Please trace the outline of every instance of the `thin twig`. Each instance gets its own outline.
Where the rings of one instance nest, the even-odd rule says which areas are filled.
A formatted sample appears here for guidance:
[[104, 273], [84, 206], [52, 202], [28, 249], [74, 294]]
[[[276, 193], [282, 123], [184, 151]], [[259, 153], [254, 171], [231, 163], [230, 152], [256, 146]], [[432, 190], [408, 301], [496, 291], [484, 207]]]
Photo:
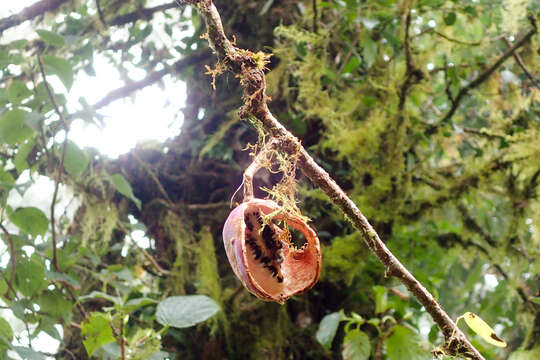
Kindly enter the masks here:
[[126, 344], [124, 334], [124, 315], [123, 311], [120, 311], [120, 338], [121, 356], [121, 360], [126, 360]]
[[64, 172], [64, 163], [68, 139], [69, 128], [68, 124], [55, 99], [54, 95], [46, 78], [46, 76], [43, 63], [40, 55], [37, 56], [40, 70], [47, 93], [53, 106], [63, 125], [65, 133], [65, 138], [63, 143], [60, 161], [55, 178], [55, 182], [53, 195], [50, 208], [51, 218], [51, 229], [53, 253], [52, 263], [55, 271], [60, 271], [57, 260], [57, 245], [55, 217], [55, 208], [59, 187], [61, 174]]
[[489, 139], [497, 139], [509, 141], [506, 136], [499, 134], [491, 133], [487, 130], [485, 128], [479, 129], [464, 126], [460, 128], [464, 131], [463, 132], [485, 137]]
[[[441, 247], [447, 248], [450, 247], [449, 241], [461, 245], [465, 249], [469, 247], [475, 248], [483, 254], [488, 258], [490, 257], [490, 253], [487, 248], [480, 244], [476, 242], [469, 239], [464, 239], [458, 235], [454, 233], [446, 233], [448, 234], [443, 234], [435, 238]], [[523, 286], [518, 284], [516, 287], [516, 291], [521, 299], [525, 304], [529, 302], [528, 296], [526, 294]], [[510, 281], [510, 279], [508, 275], [502, 268], [499, 264], [491, 264], [495, 269], [505, 280]]]
[[107, 26], [106, 20], [105, 19], [104, 14], [101, 7], [101, 2], [100, 0], [96, 0], [96, 6], [99, 20], [105, 29]]
[[313, 31], [316, 35], [318, 32], [318, 13], [317, 0], [312, 0], [313, 16]]
[[147, 251], [136, 243], [132, 237], [130, 231], [124, 227], [122, 223], [117, 224], [119, 227], [124, 233], [141, 252], [152, 264], [156, 269], [159, 272], [164, 275], [169, 275], [170, 271], [167, 270], [162, 268], [154, 257]]
[[464, 204], [460, 203], [456, 206], [462, 217], [464, 225], [472, 231], [479, 234], [485, 241], [485, 242], [495, 249], [498, 245], [488, 232], [485, 231], [476, 221]]
[[7, 297], [6, 298], [10, 299], [9, 294], [9, 290], [11, 290], [13, 294], [14, 299], [15, 298], [17, 297], [17, 293], [12, 284], [9, 283], [9, 280], [4, 272], [0, 270], [0, 275], [4, 280], [8, 286], [8, 291], [3, 295]]
[[8, 288], [13, 290], [14, 294], [15, 292], [12, 286], [15, 278], [16, 272], [16, 253], [13, 239], [11, 235], [4, 225], [0, 223], [0, 227], [1, 229], [5, 234], [7, 238], [9, 246], [10, 259], [12, 270], [11, 275], [8, 282], [7, 281]]
[[156, 185], [158, 189], [161, 194], [170, 205], [174, 204], [168, 194], [159, 180], [157, 176], [148, 163], [145, 162], [141, 159], [138, 156], [134, 151], [132, 155], [135, 159], [148, 173], [153, 181]]
[[445, 69], [444, 76], [446, 85], [445, 87], [445, 91], [449, 100], [450, 100], [451, 104], [454, 105], [454, 98], [451, 92], [450, 86], [451, 84], [448, 77], [448, 65], [446, 61], [445, 62]]
[[465, 96], [472, 90], [488, 79], [509, 57], [514, 55], [517, 49], [527, 43], [536, 32], [536, 27], [531, 27], [528, 32], [524, 35], [511, 47], [490, 66], [465, 86], [460, 89], [454, 100], [450, 109], [439, 123], [431, 125], [425, 132], [427, 136], [434, 134], [441, 125], [447, 123], [452, 117], [458, 108]]
[[23, 321], [28, 335], [28, 346], [31, 350], [33, 348], [32, 341], [32, 337], [30, 331], [29, 325], [25, 318]]
[[69, 285], [68, 283], [64, 282], [53, 281], [56, 285], [63, 284], [66, 290], [70, 296], [73, 301], [79, 309], [79, 310], [85, 319], [89, 318], [88, 314], [82, 305], [78, 300], [73, 290]]
[[[516, 52], [513, 55], [516, 61], [522, 69], [528, 78], [530, 79], [534, 86], [540, 89], [540, 85], [534, 76], [528, 70], [525, 65], [520, 55]], [[512, 45], [511, 41], [505, 36], [503, 35], [502, 37], [508, 47], [511, 47]]]
[[481, 41], [475, 42], [468, 42], [456, 39], [446, 35], [433, 29], [432, 32], [441, 37], [451, 42], [452, 42], [463, 45], [472, 46], [477, 46], [481, 45]]
[[111, 91], [100, 100], [91, 106], [95, 110], [103, 107], [114, 101], [125, 97], [136, 91], [160, 81], [163, 77], [169, 74], [183, 71], [187, 67], [193, 65], [202, 61], [209, 56], [209, 51], [206, 49], [199, 52], [189, 55], [178, 61], [171, 66], [159, 71], [149, 73], [145, 78], [139, 81], [130, 82], [124, 86]]
[[217, 203], [195, 204], [187, 204], [185, 207], [189, 210], [198, 211], [202, 211], [213, 210], [221, 208], [226, 208], [230, 206], [231, 205], [227, 202], [215, 202]]
[[197, 8], [199, 12], [206, 22], [209, 42], [216, 53], [220, 62], [224, 64], [240, 78], [244, 93], [246, 103], [240, 114], [244, 117], [252, 115], [257, 118], [268, 133], [275, 137], [281, 151], [291, 154], [298, 154], [298, 166], [311, 181], [328, 195], [334, 204], [342, 210], [360, 232], [369, 248], [379, 259], [385, 265], [387, 276], [396, 276], [419, 301], [437, 324], [446, 338], [446, 352], [451, 355], [463, 355], [476, 360], [484, 360], [483, 356], [472, 345], [440, 305], [418, 280], [409, 272], [389, 250], [368, 221], [353, 202], [322, 167], [320, 167], [300, 144], [297, 138], [288, 131], [273, 115], [268, 108], [265, 92], [266, 82], [263, 68], [254, 61], [251, 52], [235, 48], [225, 35], [219, 13], [211, 0], [190, 0]]
[[406, 70], [403, 83], [400, 88], [399, 95], [399, 101], [398, 108], [400, 111], [400, 124], [404, 118], [402, 111], [404, 108], [407, 96], [408, 91], [412, 85], [423, 79], [424, 75], [420, 69], [416, 68], [412, 55], [410, 40], [411, 9], [407, 9], [407, 14], [405, 19], [404, 38], [404, 47], [406, 62]]

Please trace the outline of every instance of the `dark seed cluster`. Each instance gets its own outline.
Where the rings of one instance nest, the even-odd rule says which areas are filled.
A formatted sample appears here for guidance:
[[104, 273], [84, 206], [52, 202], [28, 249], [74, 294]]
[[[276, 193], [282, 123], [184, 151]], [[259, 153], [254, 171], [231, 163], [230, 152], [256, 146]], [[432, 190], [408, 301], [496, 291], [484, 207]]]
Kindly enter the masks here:
[[260, 212], [254, 212], [250, 213], [246, 213], [244, 219], [246, 226], [246, 241], [252, 252], [255, 260], [257, 260], [276, 278], [279, 283], [283, 282], [283, 278], [280, 265], [283, 261], [282, 249], [283, 245], [279, 239], [279, 233], [281, 229], [272, 223], [265, 225]]

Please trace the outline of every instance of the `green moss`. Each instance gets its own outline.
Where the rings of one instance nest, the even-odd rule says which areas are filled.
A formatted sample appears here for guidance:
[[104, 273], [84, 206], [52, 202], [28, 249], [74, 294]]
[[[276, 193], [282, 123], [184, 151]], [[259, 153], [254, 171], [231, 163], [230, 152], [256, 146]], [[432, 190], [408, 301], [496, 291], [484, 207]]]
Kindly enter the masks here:
[[80, 224], [82, 234], [81, 239], [83, 246], [88, 246], [93, 249], [100, 249], [107, 248], [111, 240], [113, 232], [116, 229], [119, 215], [118, 210], [115, 203], [108, 201], [100, 201], [90, 195], [83, 198], [84, 214]]
[[193, 281], [193, 277], [190, 273], [191, 260], [192, 256], [190, 248], [195, 241], [193, 235], [189, 230], [191, 224], [187, 223], [185, 219], [181, 219], [178, 215], [171, 211], [165, 212], [161, 221], [166, 237], [173, 240], [169, 243], [173, 246], [176, 253], [176, 257], [171, 269], [171, 275], [168, 281], [171, 292], [175, 294], [186, 294], [186, 285]]
[[332, 244], [323, 248], [323, 266], [322, 280], [328, 279], [332, 279], [332, 281], [339, 280], [343, 281], [350, 286], [355, 278], [361, 271], [365, 265], [364, 259], [369, 256], [369, 252], [365, 244], [362, 239], [362, 235], [357, 231], [349, 235], [334, 238]]
[[[222, 289], [218, 269], [216, 253], [215, 252], [214, 239], [207, 225], [199, 233], [199, 241], [197, 250], [198, 258], [196, 270], [197, 282], [197, 293], [208, 295], [218, 303], [223, 310], [224, 308]], [[222, 310], [217, 317], [213, 317], [211, 329], [214, 334], [217, 330], [219, 325], [222, 326], [226, 336], [228, 337], [230, 327], [227, 321], [227, 317]]]

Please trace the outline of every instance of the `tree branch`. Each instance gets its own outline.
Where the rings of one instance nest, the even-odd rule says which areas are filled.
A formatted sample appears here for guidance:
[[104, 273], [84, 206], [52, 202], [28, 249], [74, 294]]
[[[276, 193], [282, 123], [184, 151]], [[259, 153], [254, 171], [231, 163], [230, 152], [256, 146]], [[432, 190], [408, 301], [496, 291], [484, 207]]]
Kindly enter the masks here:
[[263, 65], [260, 60], [261, 56], [244, 49], [238, 49], [226, 38], [219, 13], [211, 0], [188, 0], [195, 5], [206, 23], [210, 45], [215, 51], [221, 65], [225, 66], [239, 77], [244, 93], [246, 103], [240, 113], [241, 117], [253, 116], [259, 120], [266, 131], [275, 137], [281, 150], [290, 154], [297, 154], [300, 169], [316, 186], [320, 187], [341, 210], [345, 213], [362, 235], [366, 244], [385, 266], [387, 275], [397, 277], [411, 292], [416, 297], [440, 328], [446, 339], [445, 350], [452, 355], [460, 354], [476, 360], [484, 360], [483, 356], [476, 350], [453, 321], [421, 283], [408, 271], [390, 251], [382, 241], [371, 225], [353, 202], [323, 168], [319, 166], [300, 144], [297, 138], [288, 131], [273, 115], [268, 108], [265, 92], [266, 84]]
[[475, 42], [468, 42], [456, 39], [446, 35], [433, 29], [432, 32], [450, 42], [452, 42], [463, 45], [472, 46], [477, 46], [481, 45], [481, 41]]
[[399, 101], [398, 108], [401, 112], [403, 110], [405, 105], [407, 93], [410, 87], [425, 77], [420, 69], [416, 68], [412, 56], [411, 48], [410, 43], [410, 38], [409, 34], [411, 21], [411, 12], [408, 8], [405, 21], [404, 40], [404, 48], [406, 60], [406, 71], [404, 80], [399, 93]]
[[431, 125], [425, 132], [426, 135], [431, 135], [435, 133], [440, 126], [448, 122], [452, 117], [458, 108], [464, 98], [469, 92], [471, 90], [475, 88], [488, 79], [509, 57], [514, 55], [515, 51], [529, 41], [536, 32], [536, 28], [534, 26], [511, 47], [490, 66], [465, 86], [460, 89], [454, 100], [450, 109], [439, 123]]
[[[439, 194], [436, 198], [418, 201], [415, 205], [411, 212], [405, 215], [406, 220], [417, 220], [428, 210], [441, 205], [448, 201], [453, 200], [457, 198], [474, 187], [476, 187], [481, 179], [488, 176], [494, 172], [503, 169], [505, 169], [513, 163], [510, 161], [502, 161], [499, 157], [491, 161], [482, 169], [476, 173], [464, 176], [455, 182], [455, 186], [444, 189], [440, 185], [436, 184], [432, 186], [435, 190], [439, 190]], [[455, 175], [453, 172], [446, 172], [440, 176], [450, 177]], [[431, 186], [430, 182], [426, 183]], [[425, 182], [427, 180], [421, 179]]]
[[[528, 70], [525, 65], [520, 55], [516, 52], [513, 55], [515, 59], [518, 64], [522, 69], [528, 78], [530, 79], [534, 86], [540, 89], [540, 85], [534, 76]], [[511, 47], [512, 45], [511, 41], [505, 36], [502, 36], [503, 40], [504, 40], [508, 47]]]
[[117, 16], [110, 21], [108, 25], [115, 26], [121, 26], [130, 23], [134, 22], [140, 19], [150, 20], [155, 13], [178, 7], [180, 3], [177, 1], [172, 1], [172, 2], [164, 4], [149, 8], [142, 8], [127, 14]]
[[55, 11], [57, 9], [63, 4], [69, 0], [42, 0], [28, 7], [24, 8], [21, 12], [2, 19], [0, 19], [0, 34], [5, 30], [12, 27], [16, 26], [28, 20], [31, 20], [47, 12]]
[[63, 126], [65, 133], [65, 138], [62, 147], [60, 162], [58, 166], [55, 178], [55, 182], [53, 196], [50, 207], [51, 219], [52, 248], [53, 254], [52, 263], [55, 271], [60, 271], [57, 260], [57, 242], [55, 225], [55, 208], [59, 187], [61, 174], [64, 172], [64, 162], [66, 153], [69, 129], [68, 123], [63, 114], [59, 108], [49, 84], [46, 78], [46, 76], [43, 63], [40, 55], [38, 55], [38, 61], [39, 67], [47, 93], [54, 108]]
[[[18, 13], [2, 19], [0, 19], [0, 34], [5, 30], [19, 25], [26, 21], [56, 10], [63, 4], [69, 1], [67, 0], [41, 0], [35, 4], [24, 9]], [[99, 20], [103, 25], [120, 26], [135, 22], [140, 19], [150, 20], [156, 12], [159, 12], [174, 8], [185, 3], [182, 1], [175, 1], [149, 8], [142, 8], [132, 12], [114, 17], [107, 23], [105, 20], [104, 12], [102, 8], [99, 0], [96, 0], [96, 4]]]
[[189, 55], [173, 64], [172, 66], [159, 71], [151, 72], [142, 80], [129, 83], [122, 87], [111, 91], [100, 100], [91, 106], [95, 110], [99, 109], [108, 105], [114, 101], [128, 96], [134, 92], [159, 81], [165, 76], [172, 72], [174, 73], [181, 72], [184, 68], [198, 63], [202, 61], [210, 55], [207, 49], [199, 52]]
[[6, 294], [8, 293], [10, 288], [13, 292], [16, 297], [16, 293], [12, 286], [15, 278], [16, 272], [16, 255], [14, 243], [13, 239], [11, 235], [8, 230], [4, 227], [4, 225], [0, 223], [0, 228], [5, 234], [7, 238], [9, 247], [10, 260], [12, 269], [11, 275], [8, 281], [7, 282], [8, 290]]

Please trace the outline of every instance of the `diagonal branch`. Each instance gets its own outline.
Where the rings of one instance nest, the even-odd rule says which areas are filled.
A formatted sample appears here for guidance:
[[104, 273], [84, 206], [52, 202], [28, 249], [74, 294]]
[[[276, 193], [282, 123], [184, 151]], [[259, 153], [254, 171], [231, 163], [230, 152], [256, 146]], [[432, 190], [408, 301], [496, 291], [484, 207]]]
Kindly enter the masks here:
[[[540, 89], [540, 85], [536, 79], [526, 67], [520, 55], [516, 52], [515, 51], [514, 56], [514, 57], [518, 64], [522, 69], [526, 75], [537, 88]], [[512, 45], [511, 41], [505, 36], [503, 36], [503, 40], [504, 40], [508, 47], [511, 47]]]
[[5, 30], [18, 25], [28, 20], [31, 20], [47, 12], [55, 11], [57, 9], [64, 3], [68, 2], [68, 0], [42, 0], [28, 7], [24, 8], [21, 12], [2, 19], [0, 19], [0, 34]]
[[155, 13], [178, 7], [179, 3], [178, 1], [172, 1], [172, 2], [164, 4], [149, 8], [142, 8], [127, 14], [117, 16], [107, 23], [108, 25], [119, 26], [134, 22], [140, 19], [150, 20]]
[[289, 132], [272, 114], [267, 105], [267, 98], [265, 94], [266, 82], [264, 72], [264, 65], [260, 60], [260, 54], [255, 54], [247, 50], [237, 48], [229, 41], [225, 35], [219, 13], [211, 0], [188, 0], [196, 6], [199, 12], [206, 22], [209, 42], [216, 53], [220, 64], [240, 77], [246, 103], [240, 113], [242, 117], [253, 116], [259, 120], [266, 131], [276, 138], [280, 150], [290, 154], [297, 154], [299, 165], [305, 175], [328, 195], [334, 204], [344, 212], [363, 236], [365, 242], [369, 248], [385, 266], [387, 275], [397, 277], [414, 295], [425, 308], [440, 328], [446, 339], [445, 350], [449, 355], [463, 355], [475, 360], [484, 360], [483, 356], [476, 350], [440, 305], [418, 280], [406, 269], [386, 246], [368, 221], [355, 204], [344, 192], [323, 168], [319, 166], [301, 145], [296, 137]]
[[161, 80], [165, 76], [171, 73], [181, 72], [186, 67], [199, 63], [209, 56], [208, 49], [189, 55], [178, 61], [170, 67], [166, 68], [162, 70], [149, 73], [143, 80], [132, 82], [124, 86], [111, 91], [100, 100], [91, 106], [95, 110], [102, 108], [117, 100], [128, 96], [136, 91], [151, 85]]
[[[0, 34], [7, 29], [17, 26], [28, 20], [31, 20], [45, 14], [45, 13], [55, 11], [63, 4], [68, 2], [68, 0], [42, 0], [24, 9], [20, 12], [7, 17], [0, 20]], [[119, 15], [107, 22], [105, 22], [104, 9], [102, 9], [100, 1], [96, 1], [96, 5], [98, 12], [99, 21], [104, 25], [116, 26], [120, 26], [135, 22], [140, 19], [149, 20], [152, 18], [155, 13], [178, 7], [178, 5], [183, 3], [180, 1], [174, 1], [148, 8], [142, 8], [126, 14]]]
[[462, 45], [473, 46], [477, 46], [481, 45], [481, 41], [475, 42], [470, 42], [464, 41], [457, 39], [451, 37], [433, 29], [432, 32], [450, 42], [453, 42]]
[[532, 27], [511, 47], [504, 52], [494, 63], [465, 86], [460, 89], [454, 100], [450, 109], [439, 123], [431, 125], [425, 132], [426, 135], [433, 135], [440, 126], [448, 122], [456, 112], [461, 102], [470, 91], [477, 87], [489, 78], [507, 59], [515, 54], [516, 50], [528, 42], [537, 31], [535, 27]]

